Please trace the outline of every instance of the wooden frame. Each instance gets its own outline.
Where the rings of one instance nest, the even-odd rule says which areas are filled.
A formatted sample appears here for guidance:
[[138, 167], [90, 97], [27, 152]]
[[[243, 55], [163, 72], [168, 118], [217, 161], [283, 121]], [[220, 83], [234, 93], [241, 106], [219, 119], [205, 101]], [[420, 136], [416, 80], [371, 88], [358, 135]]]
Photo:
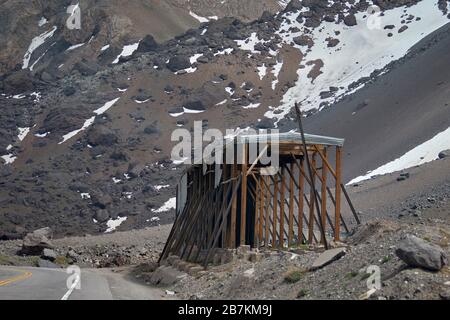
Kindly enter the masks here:
[[[265, 166], [260, 163], [262, 153], [273, 146], [266, 147], [254, 161], [249, 165], [249, 143], [235, 144], [235, 150], [242, 147], [242, 164], [226, 163], [221, 165], [221, 176], [219, 186], [215, 178], [217, 165], [209, 165], [205, 173], [202, 165], [193, 165], [188, 170], [187, 178], [188, 182], [187, 199], [183, 211], [177, 216], [160, 259], [161, 262], [171, 255], [176, 255], [187, 261], [200, 262], [207, 266], [216, 249], [221, 248], [232, 249], [246, 244], [254, 248], [262, 247], [283, 249], [304, 244], [326, 245], [326, 239], [341, 240], [341, 224], [348, 233], [348, 228], [341, 211], [341, 198], [343, 193], [358, 223], [359, 219], [342, 183], [341, 172], [341, 146], [317, 144], [309, 144], [303, 147], [301, 142], [282, 142], [280, 146], [279, 171], [271, 177], [263, 174]], [[329, 157], [335, 147], [335, 166]], [[312, 175], [305, 173], [305, 163], [307, 162]]]

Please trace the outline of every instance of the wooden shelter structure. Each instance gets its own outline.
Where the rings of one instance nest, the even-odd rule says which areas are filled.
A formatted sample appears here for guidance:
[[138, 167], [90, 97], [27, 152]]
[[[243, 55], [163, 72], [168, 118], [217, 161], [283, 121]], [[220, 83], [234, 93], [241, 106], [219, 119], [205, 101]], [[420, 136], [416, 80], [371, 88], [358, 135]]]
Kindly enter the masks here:
[[[297, 246], [303, 244], [321, 244], [326, 247], [331, 239], [339, 241], [342, 235], [349, 231], [349, 226], [341, 213], [342, 199], [346, 199], [352, 212], [355, 219], [359, 224], [359, 220], [341, 181], [341, 157], [344, 140], [336, 138], [290, 132], [279, 133], [276, 137], [270, 134], [239, 135], [226, 145], [224, 149], [232, 147], [235, 152], [230, 160], [224, 155], [222, 164], [205, 164], [191, 165], [185, 172], [178, 186], [177, 197], [176, 219], [160, 259], [161, 262], [171, 255], [176, 255], [186, 261], [207, 265], [217, 248], [236, 248], [242, 245], [248, 245], [254, 248], [284, 248]], [[278, 149], [278, 169], [261, 163], [262, 152], [273, 152]], [[260, 144], [264, 141], [266, 146], [254, 160], [248, 156], [252, 144]]]

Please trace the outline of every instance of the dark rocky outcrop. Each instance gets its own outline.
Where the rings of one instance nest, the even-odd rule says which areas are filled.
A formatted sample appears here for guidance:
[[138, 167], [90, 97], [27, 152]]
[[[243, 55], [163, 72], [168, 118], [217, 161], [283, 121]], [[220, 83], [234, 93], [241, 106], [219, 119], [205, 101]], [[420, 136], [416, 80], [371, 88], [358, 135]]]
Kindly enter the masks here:
[[167, 66], [167, 68], [173, 72], [176, 72], [190, 67], [191, 66], [189, 58], [186, 56], [182, 56], [178, 55], [180, 56], [175, 56], [171, 58], [170, 59], [166, 66]]

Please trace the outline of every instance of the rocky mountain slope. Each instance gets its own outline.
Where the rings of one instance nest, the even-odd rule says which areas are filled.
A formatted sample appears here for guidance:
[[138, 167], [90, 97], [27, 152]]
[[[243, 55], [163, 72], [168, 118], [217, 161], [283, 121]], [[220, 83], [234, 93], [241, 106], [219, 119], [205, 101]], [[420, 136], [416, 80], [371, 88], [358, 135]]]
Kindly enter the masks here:
[[[196, 1], [174, 1], [134, 1], [124, 6], [114, 1], [80, 1], [82, 29], [69, 30], [66, 26], [68, 1], [35, 1], [28, 7], [25, 1], [1, 1], [2, 29], [0, 59], [0, 151], [3, 163], [0, 167], [0, 237], [9, 238], [21, 237], [28, 231], [51, 225], [59, 236], [139, 228], [172, 221], [174, 188], [182, 168], [170, 158], [172, 130], [181, 127], [191, 129], [195, 120], [202, 121], [204, 128], [273, 127], [278, 125], [286, 129], [292, 121], [290, 110], [294, 101], [300, 101], [303, 110], [312, 114], [335, 105], [379, 77], [389, 77], [392, 62], [404, 57], [412, 46], [448, 23], [447, 1], [408, 0], [396, 1], [373, 1], [381, 10], [373, 13], [370, 1], [335, 1], [249, 2], [228, 1], [224, 2]], [[359, 171], [346, 173], [348, 180], [372, 168], [361, 167]], [[251, 20], [267, 9], [257, 20], [248, 22], [235, 19]], [[391, 155], [386, 155], [381, 161], [389, 162]]]

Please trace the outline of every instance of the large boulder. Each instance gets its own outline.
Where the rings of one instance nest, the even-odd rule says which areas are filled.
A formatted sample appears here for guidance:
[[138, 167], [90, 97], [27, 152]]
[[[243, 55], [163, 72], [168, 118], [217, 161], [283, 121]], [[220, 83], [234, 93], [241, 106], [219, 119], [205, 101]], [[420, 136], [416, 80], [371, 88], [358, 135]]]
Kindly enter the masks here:
[[167, 66], [167, 68], [173, 72], [175, 72], [189, 68], [191, 65], [189, 58], [187, 56], [183, 56], [180, 55], [176, 56], [175, 56], [169, 59], [169, 61], [166, 66]]
[[350, 14], [346, 16], [345, 15], [344, 21], [345, 25], [349, 26], [353, 26], [357, 25], [357, 23], [355, 15], [351, 14]]
[[49, 249], [53, 248], [51, 241], [53, 234], [50, 228], [46, 227], [46, 228], [39, 229], [27, 234], [24, 238], [23, 241], [21, 253], [27, 255], [32, 255], [39, 256], [43, 253], [44, 249]]
[[105, 209], [108, 206], [113, 202], [113, 200], [110, 195], [100, 192], [94, 192], [91, 196], [91, 200], [93, 205], [101, 209]]
[[301, 46], [305, 46], [312, 47], [314, 44], [314, 42], [311, 37], [304, 35], [303, 35], [293, 38], [293, 42], [298, 45]]
[[104, 126], [95, 126], [89, 131], [88, 138], [88, 143], [93, 146], [111, 146], [115, 145], [118, 141], [118, 138], [114, 132], [110, 129]]
[[158, 44], [155, 40], [152, 35], [148, 35], [144, 37], [144, 38], [139, 44], [138, 49], [135, 51], [138, 53], [142, 53], [154, 51], [158, 48], [159, 45]]
[[412, 235], [408, 235], [400, 242], [396, 252], [397, 256], [410, 267], [416, 267], [432, 271], [440, 271], [447, 263], [447, 258], [442, 249], [438, 246], [430, 244], [419, 238]]
[[34, 82], [35, 82], [33, 76], [29, 70], [26, 69], [15, 72], [6, 77], [6, 78], [3, 82], [3, 88], [7, 93], [16, 94], [20, 94], [29, 91], [33, 91], [35, 86]]

